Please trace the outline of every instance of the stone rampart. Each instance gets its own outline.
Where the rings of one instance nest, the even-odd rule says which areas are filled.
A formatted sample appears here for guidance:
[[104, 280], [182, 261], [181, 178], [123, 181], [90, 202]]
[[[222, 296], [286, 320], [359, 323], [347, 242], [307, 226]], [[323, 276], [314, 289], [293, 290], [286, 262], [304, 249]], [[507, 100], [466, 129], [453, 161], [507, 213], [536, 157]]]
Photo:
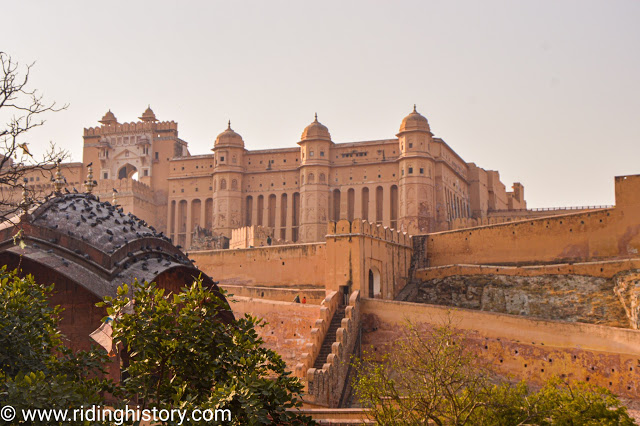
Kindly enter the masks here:
[[297, 377], [306, 378], [306, 372], [313, 364], [320, 351], [321, 347], [329, 328], [330, 324], [339, 304], [339, 293], [334, 291], [328, 294], [326, 298], [321, 302], [320, 313], [319, 317], [315, 321], [314, 326], [311, 330], [311, 341], [304, 346], [299, 358], [300, 360], [295, 367], [295, 373]]
[[318, 305], [276, 301], [235, 296], [230, 298], [230, 306], [236, 318], [241, 318], [247, 313], [267, 321], [265, 326], [256, 328], [258, 335], [263, 338], [265, 347], [273, 350], [280, 354], [287, 365], [288, 369], [293, 372], [299, 362], [300, 353], [309, 344], [314, 344], [317, 340], [311, 329], [322, 315], [323, 307]]
[[413, 251], [413, 245], [410, 235], [379, 225], [357, 219], [351, 222], [346, 220], [329, 223], [326, 237], [327, 251], [327, 259], [331, 267], [327, 268], [326, 286], [336, 291], [345, 285], [352, 290], [360, 290], [363, 297], [374, 297], [392, 299], [406, 285]]
[[327, 357], [327, 361], [321, 369], [309, 368], [306, 373], [307, 381], [307, 393], [305, 397], [312, 403], [329, 407], [338, 407], [350, 370], [350, 366], [356, 345], [359, 339], [361, 310], [360, 293], [356, 290], [351, 295], [345, 311], [345, 316], [342, 320], [341, 327], [337, 330], [336, 341], [332, 345], [332, 353]]
[[320, 305], [326, 296], [326, 292], [324, 288], [286, 288], [259, 286], [231, 285], [218, 285], [230, 294], [237, 296], [248, 297], [258, 299], [277, 300], [285, 302], [293, 302], [297, 295], [300, 300], [306, 299], [306, 303]]
[[160, 130], [177, 130], [178, 124], [172, 120], [168, 122], [141, 122], [119, 123], [105, 125], [98, 127], [84, 128], [84, 136], [97, 136], [109, 134], [153, 131]]
[[426, 333], [431, 327], [451, 323], [455, 328], [467, 333], [468, 346], [500, 374], [519, 380], [523, 379], [537, 385], [556, 375], [571, 382], [584, 381], [602, 386], [624, 397], [637, 398], [640, 391], [640, 331], [587, 324], [537, 320], [509, 315], [385, 300], [362, 299], [362, 329], [363, 350], [375, 350], [376, 357], [394, 349], [393, 342], [403, 337], [403, 325], [410, 321]]
[[504, 224], [487, 226], [415, 236], [414, 239], [423, 240], [426, 245], [427, 266], [438, 266], [455, 264], [516, 265], [561, 263], [634, 258], [639, 256], [640, 244], [640, 175], [616, 177], [615, 181], [616, 199], [616, 207], [521, 221]]
[[622, 271], [634, 269], [640, 269], [640, 258], [615, 260], [591, 262], [567, 263], [543, 265], [519, 266], [504, 266], [461, 264], [449, 265], [417, 269], [415, 273], [415, 278], [422, 281], [434, 279], [439, 279], [455, 275], [464, 276], [491, 275], [502, 275], [526, 277], [531, 277], [545, 275], [579, 275], [610, 278]]
[[275, 287], [284, 288], [288, 287], [297, 288], [325, 288], [326, 261], [326, 243], [273, 246], [232, 250], [217, 250], [195, 251], [189, 253], [201, 270], [212, 276], [223, 285], [237, 285]]

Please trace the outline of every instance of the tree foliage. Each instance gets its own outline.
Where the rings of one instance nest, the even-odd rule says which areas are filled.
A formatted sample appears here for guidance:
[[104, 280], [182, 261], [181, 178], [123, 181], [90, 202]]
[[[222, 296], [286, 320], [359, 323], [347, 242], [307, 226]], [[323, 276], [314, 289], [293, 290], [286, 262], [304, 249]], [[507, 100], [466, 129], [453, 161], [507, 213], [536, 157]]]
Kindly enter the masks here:
[[538, 391], [533, 390], [524, 382], [513, 384], [501, 380], [464, 345], [464, 334], [458, 331], [449, 322], [426, 333], [409, 322], [404, 330], [405, 337], [394, 343], [393, 351], [379, 358], [372, 353], [365, 353], [363, 357], [355, 362], [357, 377], [354, 384], [355, 393], [363, 406], [370, 408], [370, 417], [379, 424], [392, 425], [422, 425], [426, 424], [449, 425], [522, 425], [526, 424], [549, 425], [630, 425], [634, 424], [619, 400], [609, 390], [585, 383], [567, 384], [557, 378], [551, 379]]
[[45, 286], [35, 283], [32, 276], [21, 278], [16, 271], [9, 271], [3, 266], [0, 270], [0, 406], [10, 405], [18, 410], [30, 408], [67, 408], [90, 404], [104, 404], [102, 395], [106, 391], [113, 391], [112, 383], [100, 378], [107, 360], [106, 355], [91, 351], [79, 351], [74, 353], [64, 345], [63, 337], [57, 328], [62, 310], [58, 307], [50, 307], [48, 299], [54, 290], [54, 285]]
[[120, 289], [116, 298], [105, 298], [109, 314], [116, 319], [113, 328], [113, 337], [128, 365], [124, 370], [126, 378], [121, 384], [126, 402], [134, 402], [144, 407], [192, 409], [229, 409], [232, 416], [232, 424], [308, 424], [310, 419], [289, 410], [300, 406], [299, 393], [303, 390], [300, 381], [285, 370], [285, 363], [277, 353], [262, 346], [263, 342], [255, 331], [262, 323], [249, 315], [227, 324], [219, 319], [219, 311], [229, 308], [212, 290], [202, 285], [199, 279], [192, 286], [184, 288], [179, 294], [167, 295], [153, 283], [133, 283], [134, 313], [125, 313], [129, 302], [127, 285]]

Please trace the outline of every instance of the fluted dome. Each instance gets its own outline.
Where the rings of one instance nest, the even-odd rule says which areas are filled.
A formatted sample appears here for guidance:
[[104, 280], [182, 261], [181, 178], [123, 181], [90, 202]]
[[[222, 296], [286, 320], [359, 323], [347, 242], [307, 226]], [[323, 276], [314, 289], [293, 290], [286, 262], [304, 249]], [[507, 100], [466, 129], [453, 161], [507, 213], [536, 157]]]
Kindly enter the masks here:
[[140, 120], [146, 122], [153, 122], [157, 121], [156, 117], [154, 113], [151, 109], [149, 104], [149, 106], [144, 112], [141, 117], [139, 117]]
[[413, 111], [407, 116], [403, 120], [401, 124], [399, 132], [402, 133], [408, 131], [423, 131], [430, 132], [430, 127], [426, 118], [417, 112], [415, 104]]
[[320, 123], [317, 119], [317, 115], [316, 113], [314, 122], [313, 122], [305, 128], [301, 136], [301, 141], [310, 140], [325, 140], [330, 141], [331, 137], [327, 127]]
[[113, 113], [109, 110], [108, 110], [99, 122], [105, 125], [113, 124], [117, 123], [117, 120]]
[[227, 145], [244, 147], [244, 143], [242, 137], [237, 133], [231, 129], [229, 120], [228, 128], [217, 136], [215, 142], [215, 146], [229, 146]]

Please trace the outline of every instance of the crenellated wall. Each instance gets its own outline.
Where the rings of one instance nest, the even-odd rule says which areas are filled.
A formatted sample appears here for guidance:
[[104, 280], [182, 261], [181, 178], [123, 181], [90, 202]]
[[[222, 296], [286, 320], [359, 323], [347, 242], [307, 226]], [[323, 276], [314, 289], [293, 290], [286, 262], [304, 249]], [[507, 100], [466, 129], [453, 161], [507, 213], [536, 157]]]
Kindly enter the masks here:
[[327, 245], [327, 261], [333, 267], [327, 268], [327, 274], [326, 283], [329, 289], [337, 290], [343, 286], [347, 286], [353, 290], [359, 290], [364, 297], [374, 297], [392, 299], [406, 285], [413, 249], [411, 238], [405, 233], [357, 219], [351, 222], [344, 220], [334, 223], [329, 223], [326, 237]]
[[306, 373], [307, 383], [307, 393], [305, 397], [305, 401], [329, 407], [338, 407], [351, 369], [352, 356], [357, 348], [360, 333], [361, 309], [360, 292], [356, 291], [351, 294], [348, 305], [345, 310], [345, 316], [342, 320], [341, 327], [337, 330], [336, 341], [332, 345], [332, 353], [328, 355], [327, 361], [321, 369], [309, 368]]
[[172, 120], [167, 122], [141, 122], [119, 123], [110, 124], [97, 127], [84, 128], [83, 136], [96, 136], [117, 133], [138, 132], [160, 130], [173, 130], [177, 131], [178, 124]]
[[370, 272], [375, 285], [373, 297], [392, 298], [405, 286], [413, 250], [411, 239], [407, 234], [393, 230], [383, 226], [356, 219], [352, 222], [345, 220], [329, 224], [325, 243], [302, 244], [259, 247], [245, 249], [196, 251], [190, 253], [200, 269], [213, 276], [223, 285], [242, 285], [248, 287], [289, 287], [302, 289], [313, 287], [324, 288], [328, 291], [337, 291], [344, 287], [348, 287], [349, 291], [360, 290], [369, 297], [369, 282]]
[[299, 355], [300, 362], [296, 364], [294, 371], [297, 377], [305, 379], [308, 370], [313, 364], [318, 355], [326, 335], [329, 329], [331, 321], [339, 305], [339, 293], [334, 291], [329, 293], [325, 299], [321, 302], [320, 315], [315, 321], [314, 326], [311, 330], [311, 341], [300, 348], [301, 352]]
[[234, 229], [233, 228], [229, 249], [239, 249], [271, 245], [269, 238], [273, 239], [273, 230], [260, 226], [254, 225], [252, 226], [247, 226]]

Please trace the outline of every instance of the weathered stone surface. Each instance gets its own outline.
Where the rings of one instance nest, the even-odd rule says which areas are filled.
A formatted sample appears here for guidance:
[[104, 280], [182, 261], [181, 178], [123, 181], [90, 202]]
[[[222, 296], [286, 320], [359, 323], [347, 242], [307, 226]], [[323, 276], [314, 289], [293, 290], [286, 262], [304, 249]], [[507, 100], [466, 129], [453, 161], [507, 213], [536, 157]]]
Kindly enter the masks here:
[[640, 329], [640, 270], [634, 270], [617, 274], [614, 278], [615, 287], [614, 288], [614, 292], [618, 297], [626, 313], [629, 322], [629, 326], [634, 329]]
[[[620, 327], [629, 327], [629, 323], [623, 307], [614, 292], [614, 280], [597, 277], [573, 275], [547, 275], [532, 277], [524, 277], [500, 275], [472, 276], [455, 276], [419, 282], [414, 302], [427, 303], [547, 319], [598, 324]], [[638, 310], [637, 297], [640, 291], [636, 290], [636, 319]]]

